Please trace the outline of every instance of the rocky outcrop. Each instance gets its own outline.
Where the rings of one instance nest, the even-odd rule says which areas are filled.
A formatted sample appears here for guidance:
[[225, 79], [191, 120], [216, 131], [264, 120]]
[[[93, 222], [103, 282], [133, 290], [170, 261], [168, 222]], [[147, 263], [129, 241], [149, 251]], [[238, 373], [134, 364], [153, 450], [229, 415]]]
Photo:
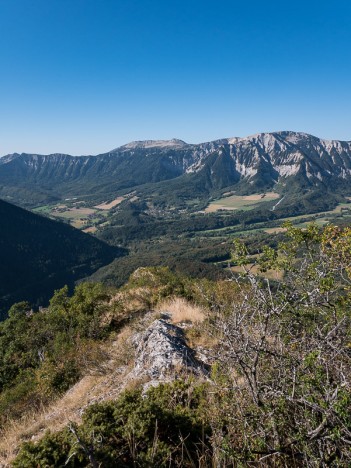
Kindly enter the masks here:
[[[85, 409], [92, 404], [117, 398], [125, 390], [131, 387], [142, 386], [145, 392], [150, 386], [156, 386], [161, 383], [169, 382], [178, 378], [192, 375], [199, 379], [208, 379], [211, 360], [206, 355], [206, 350], [202, 349], [198, 352], [190, 348], [186, 343], [183, 329], [168, 322], [168, 317], [166, 312], [161, 319], [150, 321], [155, 314], [151, 312], [138, 322], [140, 327], [144, 327], [143, 331], [133, 334], [125, 340], [114, 342], [110, 349], [110, 359], [100, 366], [101, 374], [93, 385], [90, 376], [86, 376], [66, 393], [68, 401], [76, 399], [75, 394], [84, 394], [84, 400], [77, 410], [80, 417]], [[120, 352], [126, 355], [126, 362], [121, 364]], [[68, 406], [67, 402], [64, 406]]]
[[149, 385], [153, 385], [163, 381], [167, 381], [175, 379], [178, 375], [191, 374], [201, 377], [205, 377], [208, 373], [208, 366], [195, 358], [195, 352], [190, 348], [186, 344], [183, 330], [179, 327], [169, 323], [164, 319], [157, 319], [146, 330], [133, 336], [132, 341], [136, 349], [135, 367], [130, 374], [128, 378], [134, 378], [150, 380]]
[[[163, 314], [162, 318], [153, 320], [150, 325], [150, 320], [154, 313], [149, 313], [139, 323], [140, 327], [144, 326], [144, 330], [131, 335], [124, 343], [116, 341], [116, 346], [111, 347], [111, 359], [105, 363], [106, 374], [99, 378], [98, 383], [91, 388], [86, 396], [86, 403], [79, 408], [79, 415], [83, 413], [86, 408], [92, 404], [116, 398], [125, 390], [131, 387], [142, 386], [144, 392], [152, 386], [156, 386], [161, 383], [170, 382], [180, 377], [193, 376], [199, 379], [208, 379], [211, 361], [208, 357], [204, 348], [196, 351], [189, 347], [185, 341], [184, 330], [179, 326], [169, 323], [167, 313]], [[119, 356], [121, 346], [125, 346], [125, 351], [131, 358], [127, 365], [121, 365]], [[77, 383], [71, 390], [75, 393], [81, 383]]]
[[[106, 354], [106, 361], [99, 363], [99, 368], [86, 375], [59, 399], [55, 401], [43, 411], [26, 418], [21, 425], [16, 427], [16, 431], [7, 436], [10, 442], [6, 460], [11, 459], [16, 455], [18, 445], [26, 440], [36, 441], [40, 439], [47, 430], [56, 431], [65, 427], [72, 422], [79, 424], [86, 408], [94, 404], [116, 399], [126, 389], [142, 386], [144, 392], [150, 387], [188, 375], [194, 375], [198, 379], [208, 379], [208, 372], [209, 366], [202, 361], [210, 362], [207, 358], [204, 348], [198, 354], [201, 358], [195, 357], [195, 351], [187, 346], [182, 328], [168, 322], [169, 316], [165, 313], [161, 319], [154, 319], [156, 312], [150, 312], [135, 324], [139, 327], [144, 327], [143, 331], [122, 337], [122, 333], [111, 345]], [[7, 463], [1, 464], [4, 453], [0, 453], [0, 468], [11, 465]], [[121, 352], [125, 357], [121, 360]]]

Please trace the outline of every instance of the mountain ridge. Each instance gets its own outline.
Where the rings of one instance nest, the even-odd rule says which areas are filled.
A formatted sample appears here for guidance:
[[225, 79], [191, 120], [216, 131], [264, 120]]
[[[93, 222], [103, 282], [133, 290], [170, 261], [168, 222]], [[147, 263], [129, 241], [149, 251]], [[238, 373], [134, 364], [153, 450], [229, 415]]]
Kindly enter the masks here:
[[[52, 197], [59, 199], [65, 196], [82, 194], [92, 197], [106, 197], [125, 191], [137, 190], [143, 186], [183, 177], [186, 184], [201, 183], [202, 174], [209, 183], [210, 189], [206, 191], [207, 196], [234, 185], [248, 193], [267, 188], [289, 189], [290, 179], [294, 178], [294, 183], [303, 187], [321, 187], [334, 190], [340, 185], [347, 187], [351, 181], [351, 141], [326, 140], [301, 132], [281, 131], [269, 133], [260, 133], [241, 138], [237, 137], [216, 140], [198, 144], [189, 144], [181, 140], [151, 140], [132, 142], [108, 152], [94, 156], [75, 156], [59, 154], [41, 155], [27, 153], [8, 155], [0, 159], [0, 196], [23, 205], [28, 201], [28, 192], [33, 194], [32, 206]], [[23, 194], [15, 195], [18, 189], [23, 190]]]

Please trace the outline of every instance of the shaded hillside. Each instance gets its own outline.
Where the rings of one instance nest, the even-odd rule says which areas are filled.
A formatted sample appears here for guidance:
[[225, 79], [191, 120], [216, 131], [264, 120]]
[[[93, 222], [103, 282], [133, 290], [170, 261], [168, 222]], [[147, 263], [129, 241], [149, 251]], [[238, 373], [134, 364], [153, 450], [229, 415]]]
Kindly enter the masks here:
[[65, 224], [42, 217], [0, 200], [0, 266], [0, 314], [4, 314], [9, 306], [14, 302], [25, 300], [37, 305], [44, 305], [55, 289], [67, 284], [72, 285], [74, 281], [91, 273], [100, 267], [107, 264], [122, 253], [121, 249], [109, 247], [104, 243]]

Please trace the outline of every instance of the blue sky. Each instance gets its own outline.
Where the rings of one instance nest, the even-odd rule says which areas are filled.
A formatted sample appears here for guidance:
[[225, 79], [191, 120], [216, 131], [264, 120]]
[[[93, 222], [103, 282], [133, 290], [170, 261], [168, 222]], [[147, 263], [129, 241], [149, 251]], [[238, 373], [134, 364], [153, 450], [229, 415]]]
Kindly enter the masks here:
[[132, 140], [180, 138], [193, 143], [224, 137], [242, 136], [265, 131], [288, 130], [304, 131], [325, 138], [351, 140], [351, 2], [347, 0], [262, 1], [134, 0], [0, 0], [0, 155], [15, 152], [94, 154], [106, 151]]

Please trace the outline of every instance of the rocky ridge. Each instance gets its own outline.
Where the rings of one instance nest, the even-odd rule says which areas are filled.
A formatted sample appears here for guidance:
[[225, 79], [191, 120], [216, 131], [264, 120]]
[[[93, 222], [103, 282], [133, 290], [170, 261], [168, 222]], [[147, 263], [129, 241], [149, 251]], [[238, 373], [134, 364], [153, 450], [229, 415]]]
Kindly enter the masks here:
[[0, 158], [0, 174], [1, 194], [13, 193], [13, 186], [45, 191], [52, 195], [85, 193], [115, 193], [120, 190], [133, 189], [143, 185], [177, 178], [187, 173], [190, 177], [181, 183], [188, 184], [202, 184], [208, 186], [210, 190], [222, 189], [239, 183], [246, 186], [246, 190], [254, 192], [260, 187], [272, 187], [277, 183], [283, 186], [287, 184], [288, 179], [299, 179], [299, 184], [310, 186], [338, 187], [340, 183], [347, 184], [351, 181], [351, 142], [347, 141], [324, 140], [305, 133], [282, 131], [271, 133], [262, 133], [243, 138], [227, 138], [199, 144], [189, 144], [177, 139], [166, 141], [150, 140], [130, 143], [100, 155], [76, 157], [58, 154], [51, 155], [15, 154]]
[[[171, 314], [166, 312], [159, 314], [151, 311], [134, 323], [130, 331], [135, 329], [128, 337], [124, 336], [125, 329], [117, 336], [116, 341], [112, 342], [106, 350], [105, 358], [61, 397], [43, 410], [37, 412], [18, 424], [15, 431], [10, 430], [8, 434], [3, 434], [10, 449], [5, 460], [0, 453], [0, 467], [11, 466], [9, 462], [16, 452], [16, 446], [25, 440], [38, 441], [47, 430], [56, 431], [72, 423], [79, 423], [86, 408], [96, 403], [117, 399], [124, 390], [139, 387], [145, 392], [152, 386], [188, 376], [193, 376], [201, 380], [208, 380], [209, 366], [199, 358], [196, 351], [188, 346], [185, 339], [182, 324], [176, 325], [171, 323]], [[186, 327], [195, 326], [187, 322]]]
[[[134, 333], [124, 342], [118, 340], [112, 344], [107, 354], [109, 358], [104, 362], [100, 363], [99, 369], [92, 369], [91, 374], [84, 377], [78, 382], [56, 403], [41, 417], [44, 422], [35, 421], [39, 428], [44, 427], [49, 428], [51, 424], [63, 426], [68, 423], [67, 416], [72, 420], [78, 421], [87, 407], [93, 404], [118, 398], [122, 391], [132, 387], [141, 385], [145, 393], [149, 387], [189, 376], [194, 376], [198, 379], [208, 380], [210, 366], [202, 360], [203, 347], [198, 353], [187, 345], [182, 327], [169, 322], [170, 315], [164, 312], [160, 318], [154, 319], [154, 313], [150, 312], [137, 325], [145, 329]], [[121, 364], [120, 353], [123, 347], [127, 356], [126, 361]], [[31, 437], [33, 441], [42, 436], [43, 430], [39, 429], [38, 433]], [[150, 324], [146, 326], [152, 316], [153, 318]], [[132, 363], [127, 363], [128, 359]]]

